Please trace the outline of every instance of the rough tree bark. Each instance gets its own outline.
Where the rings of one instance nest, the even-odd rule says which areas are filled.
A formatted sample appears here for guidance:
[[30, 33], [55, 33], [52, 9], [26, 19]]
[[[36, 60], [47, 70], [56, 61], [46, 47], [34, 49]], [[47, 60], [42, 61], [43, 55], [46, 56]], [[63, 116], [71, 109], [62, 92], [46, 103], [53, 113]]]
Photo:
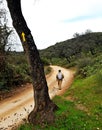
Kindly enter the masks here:
[[29, 114], [28, 119], [30, 123], [36, 124], [41, 123], [41, 124], [45, 122], [52, 122], [54, 119], [54, 112], [57, 108], [57, 106], [50, 100], [48, 92], [48, 88], [44, 72], [44, 68], [40, 58], [39, 53], [36, 46], [31, 33], [22, 14], [21, 5], [21, 0], [6, 0], [7, 2], [8, 7], [10, 12], [13, 23], [13, 25], [16, 30], [18, 34], [25, 51], [29, 61], [32, 78], [34, 91], [34, 103], [35, 105], [33, 111]]

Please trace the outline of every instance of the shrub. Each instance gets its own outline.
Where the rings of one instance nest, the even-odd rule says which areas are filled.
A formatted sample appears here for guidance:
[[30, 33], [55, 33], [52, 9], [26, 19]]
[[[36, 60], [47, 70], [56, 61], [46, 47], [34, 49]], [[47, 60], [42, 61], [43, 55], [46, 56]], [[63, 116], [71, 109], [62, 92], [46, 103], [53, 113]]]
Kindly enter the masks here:
[[[14, 63], [15, 61], [13, 63], [13, 59], [11, 63], [8, 61], [5, 62], [4, 66], [3, 66], [1, 71], [0, 72], [0, 90], [5, 89], [10, 89], [12, 87], [23, 84], [29, 82], [31, 82], [29, 67], [27, 63], [25, 62]], [[16, 55], [15, 58], [17, 58]]]
[[102, 70], [101, 70], [97, 72], [95, 76], [95, 81], [97, 85], [97, 87], [95, 89], [97, 94], [98, 93], [102, 93]]
[[88, 67], [91, 66], [92, 66], [93, 62], [94, 61], [90, 58], [82, 58], [84, 59], [80, 59], [77, 63], [77, 69], [78, 67], [76, 75], [80, 75], [83, 79], [84, 78], [87, 76]]
[[43, 58], [41, 59], [43, 64], [46, 65], [50, 65], [50, 63], [48, 59], [47, 58]]
[[7, 89], [8, 87], [8, 90], [11, 85], [12, 87], [13, 79], [13, 74], [14, 76], [13, 69], [7, 64], [6, 63], [3, 69], [0, 73], [0, 85], [1, 87], [0, 88], [3, 89]]
[[51, 67], [47, 66], [45, 66], [44, 69], [45, 74], [49, 74], [51, 71]]

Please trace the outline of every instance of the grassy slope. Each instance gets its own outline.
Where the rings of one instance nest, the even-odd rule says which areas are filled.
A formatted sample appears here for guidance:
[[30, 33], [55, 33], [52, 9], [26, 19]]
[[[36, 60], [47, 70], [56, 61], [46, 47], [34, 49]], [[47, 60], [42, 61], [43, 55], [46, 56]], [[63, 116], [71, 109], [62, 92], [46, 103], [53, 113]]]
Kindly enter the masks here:
[[[72, 85], [66, 93], [62, 96], [57, 96], [52, 100], [59, 106], [59, 110], [56, 113], [56, 120], [54, 124], [48, 125], [46, 124], [44, 128], [41, 128], [40, 126], [36, 126], [32, 127], [28, 125], [30, 124], [23, 125], [18, 129], [21, 130], [101, 130], [102, 128], [102, 123], [101, 125], [102, 117], [102, 104], [101, 95], [102, 89], [97, 82], [97, 75], [96, 75], [83, 79], [76, 79]], [[72, 100], [69, 100], [70, 99]]]

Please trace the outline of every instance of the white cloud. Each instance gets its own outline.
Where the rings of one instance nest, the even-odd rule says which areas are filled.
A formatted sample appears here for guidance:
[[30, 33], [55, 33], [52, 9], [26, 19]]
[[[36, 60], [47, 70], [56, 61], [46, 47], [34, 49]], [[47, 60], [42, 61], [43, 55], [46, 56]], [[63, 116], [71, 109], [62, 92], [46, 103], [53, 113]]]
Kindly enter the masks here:
[[102, 11], [102, 0], [29, 0], [21, 0], [22, 4], [22, 8], [23, 14], [26, 20], [29, 27], [32, 32], [35, 42], [39, 50], [40, 49], [45, 48], [51, 45], [61, 41], [66, 40], [72, 37], [75, 32], [82, 33], [80, 32], [84, 32], [88, 29], [92, 30], [93, 31], [102, 31], [101, 27], [102, 19], [102, 15], [101, 17]]

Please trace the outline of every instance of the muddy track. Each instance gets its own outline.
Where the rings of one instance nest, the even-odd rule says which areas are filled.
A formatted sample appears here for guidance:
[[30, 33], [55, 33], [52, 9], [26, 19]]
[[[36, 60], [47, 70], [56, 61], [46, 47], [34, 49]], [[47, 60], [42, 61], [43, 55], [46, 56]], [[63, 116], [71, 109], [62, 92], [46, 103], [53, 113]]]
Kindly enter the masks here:
[[[25, 119], [30, 112], [31, 112], [34, 107], [33, 95], [33, 91], [32, 84], [27, 84], [25, 87], [25, 89], [20, 88], [21, 90], [16, 94], [0, 102], [0, 130], [10, 130], [12, 129], [20, 123], [20, 122], [25, 121]], [[71, 84], [73, 79], [73, 72], [69, 70], [65, 69], [61, 67], [55, 66], [51, 66], [53, 70], [52, 70], [51, 74], [47, 75], [46, 77], [49, 89], [49, 94], [51, 99], [52, 98], [56, 95], [60, 95], [64, 93], [68, 88]], [[64, 79], [62, 85], [62, 90], [59, 90], [56, 79], [56, 75], [59, 69], [61, 69], [63, 73], [65, 78]]]

